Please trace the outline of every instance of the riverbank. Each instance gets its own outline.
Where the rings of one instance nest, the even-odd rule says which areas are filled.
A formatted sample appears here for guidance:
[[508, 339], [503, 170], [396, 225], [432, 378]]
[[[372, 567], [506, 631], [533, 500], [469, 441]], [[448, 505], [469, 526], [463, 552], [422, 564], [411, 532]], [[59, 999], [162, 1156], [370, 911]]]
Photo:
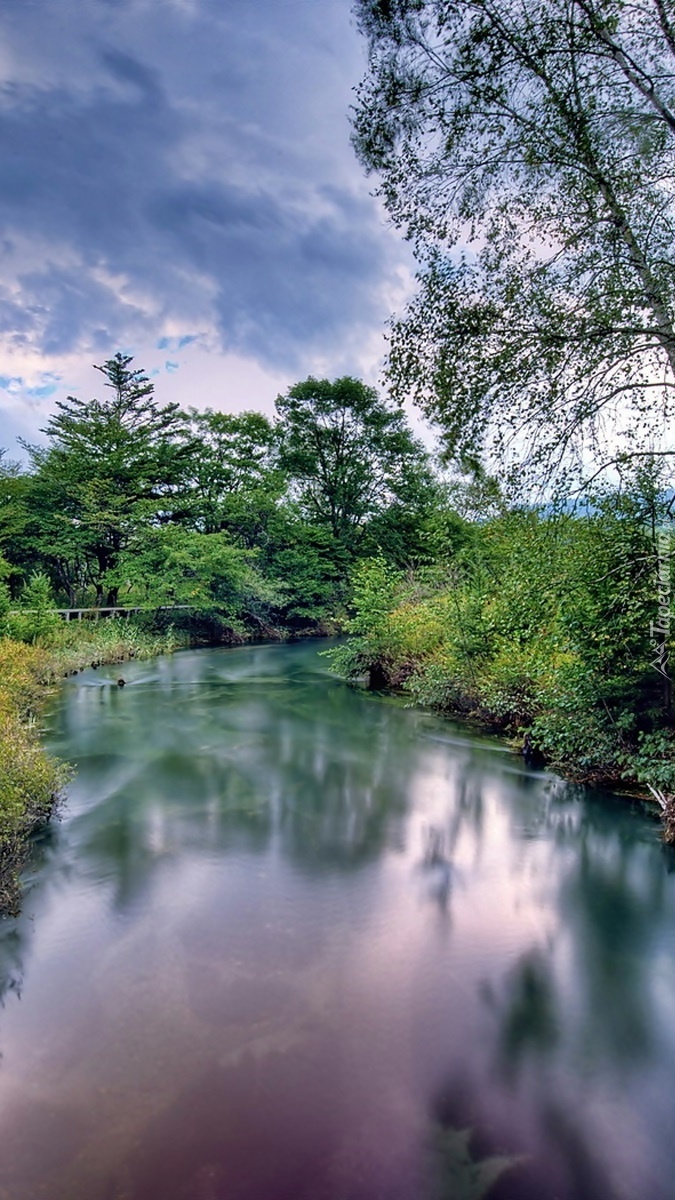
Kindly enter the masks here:
[[25, 856], [27, 840], [31, 833], [51, 812], [57, 796], [67, 777], [66, 769], [47, 755], [40, 746], [37, 730], [37, 722], [45, 696], [44, 677], [47, 659], [43, 650], [4, 638], [0, 642], [0, 912], [14, 911], [18, 898], [18, 873]]
[[371, 689], [400, 691], [415, 703], [443, 715], [467, 719], [521, 749], [527, 762], [545, 764], [566, 780], [639, 796], [652, 804], [656, 796], [664, 814], [664, 840], [670, 840], [671, 823], [667, 819], [675, 789], [675, 729], [659, 675], [652, 669], [643, 635], [650, 624], [640, 611], [634, 641], [614, 642], [603, 629], [589, 629], [585, 618], [563, 619], [553, 597], [531, 596], [528, 580], [511, 595], [498, 579], [481, 580], [480, 590], [472, 577], [393, 573], [381, 560], [370, 560], [357, 573], [354, 617], [348, 627], [348, 639], [331, 653], [332, 667], [346, 679], [366, 678]]
[[[483, 707], [477, 698], [453, 688], [453, 703], [444, 705], [431, 702], [423, 696], [415, 696], [414, 706], [444, 718], [458, 722], [469, 732], [488, 734], [504, 743], [513, 754], [522, 758], [526, 766], [547, 767], [566, 782], [599, 789], [641, 804], [657, 818], [661, 819], [664, 845], [675, 847], [675, 798], [659, 789], [649, 790], [629, 775], [617, 776], [615, 772], [604, 773], [598, 769], [592, 776], [583, 772], [576, 763], [553, 762], [535, 747], [528, 731], [515, 733], [513, 727], [506, 723], [495, 720], [494, 715]], [[368, 690], [407, 700], [406, 707], [412, 707], [410, 696], [419, 686], [419, 681], [408, 676], [406, 671], [389, 676], [387, 663], [379, 661], [372, 664], [368, 672], [361, 675], [337, 669], [337, 673], [353, 684], [358, 679]], [[415, 669], [408, 663], [408, 670]], [[452, 681], [446, 681], [449, 689]]]

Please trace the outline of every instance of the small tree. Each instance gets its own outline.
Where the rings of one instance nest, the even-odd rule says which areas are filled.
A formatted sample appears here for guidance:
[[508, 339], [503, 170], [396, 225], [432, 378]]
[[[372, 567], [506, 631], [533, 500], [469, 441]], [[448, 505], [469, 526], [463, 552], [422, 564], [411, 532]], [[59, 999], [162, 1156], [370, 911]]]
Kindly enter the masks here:
[[54, 609], [54, 601], [50, 579], [44, 572], [34, 571], [30, 576], [21, 593], [20, 606], [17, 610], [8, 614], [5, 619], [5, 629], [9, 636], [18, 640], [31, 643], [50, 636], [60, 626], [60, 618]]

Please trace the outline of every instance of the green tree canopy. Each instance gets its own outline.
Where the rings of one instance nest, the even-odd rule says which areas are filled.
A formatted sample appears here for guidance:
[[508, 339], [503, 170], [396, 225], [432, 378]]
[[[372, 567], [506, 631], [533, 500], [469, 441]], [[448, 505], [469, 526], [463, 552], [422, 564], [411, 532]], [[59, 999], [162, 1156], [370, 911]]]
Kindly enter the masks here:
[[277, 434], [272, 424], [262, 413], [251, 411], [233, 414], [206, 409], [202, 412], [192, 409], [190, 413], [193, 434], [200, 451], [192, 456], [190, 470], [195, 519], [200, 529], [207, 533], [226, 530], [238, 541], [250, 548], [264, 540], [266, 527], [285, 488], [285, 476], [277, 461]]
[[176, 524], [140, 528], [121, 555], [115, 568], [108, 577], [107, 582], [119, 588], [123, 602], [150, 606], [187, 605], [196, 610], [217, 607], [231, 619], [236, 620], [261, 604], [269, 602], [272, 592], [260, 578], [250, 554], [232, 543], [225, 533], [207, 534]]
[[347, 375], [332, 382], [311, 377], [293, 386], [286, 395], [277, 397], [276, 407], [279, 418], [280, 462], [295, 487], [302, 509], [309, 519], [330, 529], [334, 537], [350, 548], [355, 549], [358, 532], [370, 518], [398, 500], [404, 502], [409, 498], [413, 483], [426, 468], [426, 455], [422, 446], [413, 436], [400, 407], [387, 405], [371, 387]]

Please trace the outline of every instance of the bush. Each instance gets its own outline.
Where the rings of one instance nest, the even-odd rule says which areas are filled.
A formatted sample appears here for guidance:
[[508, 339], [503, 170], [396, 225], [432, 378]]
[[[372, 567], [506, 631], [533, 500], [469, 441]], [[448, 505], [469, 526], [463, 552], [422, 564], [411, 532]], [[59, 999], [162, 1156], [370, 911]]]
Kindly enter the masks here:
[[[61, 625], [61, 619], [54, 609], [51, 585], [48, 577], [43, 572], [34, 572], [22, 591], [19, 609], [12, 612], [6, 612], [2, 624], [2, 630], [7, 636], [16, 640], [32, 644], [47, 639]], [[2, 602], [0, 597], [0, 614], [2, 610]]]
[[595, 510], [580, 517], [541, 517], [534, 513], [511, 513], [476, 527], [474, 540], [457, 555], [443, 576], [438, 570], [414, 575], [393, 572], [381, 558], [364, 564], [357, 573], [350, 639], [331, 654], [334, 668], [351, 678], [366, 673], [382, 682], [403, 686], [416, 701], [449, 712], [471, 714], [513, 736], [529, 730], [533, 744], [553, 766], [573, 778], [618, 783], [625, 778], [675, 791], [675, 735], [664, 689], [652, 664], [650, 629], [657, 607], [656, 552], [640, 505], [621, 495], [599, 501]]

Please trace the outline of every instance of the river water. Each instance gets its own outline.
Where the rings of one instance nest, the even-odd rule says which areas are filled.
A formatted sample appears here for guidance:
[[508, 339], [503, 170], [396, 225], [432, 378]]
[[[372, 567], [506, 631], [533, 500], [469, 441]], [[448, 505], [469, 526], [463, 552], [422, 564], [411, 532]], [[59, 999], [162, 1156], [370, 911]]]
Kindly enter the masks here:
[[501, 745], [396, 702], [348, 687], [330, 675], [319, 644], [184, 652], [152, 662], [86, 672], [66, 682], [47, 720], [49, 747], [78, 766], [65, 811], [37, 848], [22, 917], [0, 923], [0, 1200], [479, 1200], [672, 1200], [675, 1195], [675, 864], [660, 845], [655, 822], [627, 801], [583, 791], [525, 767]]

